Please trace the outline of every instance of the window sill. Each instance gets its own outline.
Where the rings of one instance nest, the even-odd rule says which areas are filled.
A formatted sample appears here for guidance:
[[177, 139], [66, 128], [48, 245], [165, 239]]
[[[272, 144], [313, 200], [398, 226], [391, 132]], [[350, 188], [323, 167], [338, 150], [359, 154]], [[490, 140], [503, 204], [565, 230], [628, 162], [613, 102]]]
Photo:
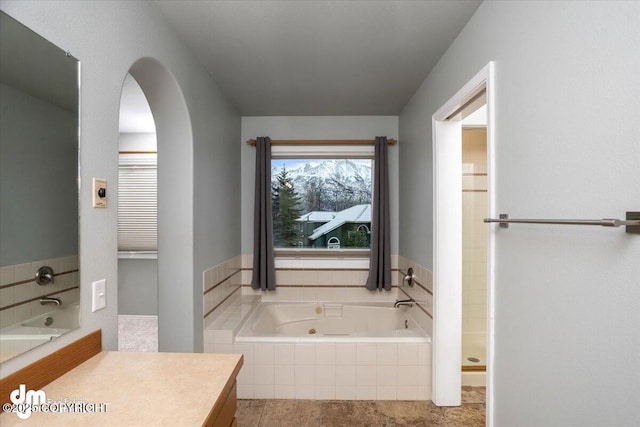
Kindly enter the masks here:
[[298, 269], [302, 268], [309, 269], [369, 269], [370, 250], [366, 249], [276, 249], [274, 251], [276, 269]]
[[370, 249], [326, 249], [304, 248], [299, 249], [297, 248], [274, 248], [274, 255], [277, 259], [278, 257], [295, 258], [317, 258], [332, 259], [355, 258], [370, 258]]
[[158, 259], [157, 251], [118, 251], [118, 259]]

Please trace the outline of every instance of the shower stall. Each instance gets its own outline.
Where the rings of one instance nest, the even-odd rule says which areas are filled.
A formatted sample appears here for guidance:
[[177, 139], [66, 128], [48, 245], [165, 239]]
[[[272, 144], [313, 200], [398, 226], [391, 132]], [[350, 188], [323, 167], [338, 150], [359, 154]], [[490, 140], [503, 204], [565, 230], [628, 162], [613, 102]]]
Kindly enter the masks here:
[[486, 369], [487, 292], [487, 248], [488, 230], [483, 220], [488, 211], [487, 174], [487, 149], [486, 126], [464, 126], [462, 132], [462, 290], [462, 385], [485, 385]]

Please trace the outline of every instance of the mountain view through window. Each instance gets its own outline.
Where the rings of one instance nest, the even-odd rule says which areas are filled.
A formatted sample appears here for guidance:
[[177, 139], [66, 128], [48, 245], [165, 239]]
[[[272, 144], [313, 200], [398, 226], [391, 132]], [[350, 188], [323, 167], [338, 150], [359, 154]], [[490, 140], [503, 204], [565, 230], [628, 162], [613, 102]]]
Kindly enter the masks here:
[[373, 162], [369, 159], [272, 159], [272, 195], [274, 247], [278, 248], [359, 249], [370, 247], [371, 210], [372, 181], [371, 176]]

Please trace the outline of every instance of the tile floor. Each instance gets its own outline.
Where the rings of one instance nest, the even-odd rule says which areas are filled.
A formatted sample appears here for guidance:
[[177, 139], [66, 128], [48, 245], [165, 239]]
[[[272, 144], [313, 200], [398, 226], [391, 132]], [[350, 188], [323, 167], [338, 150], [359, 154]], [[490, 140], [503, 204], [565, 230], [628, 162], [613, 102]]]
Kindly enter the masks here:
[[239, 427], [342, 427], [369, 426], [373, 427], [420, 426], [472, 427], [485, 425], [485, 387], [463, 387], [462, 396], [462, 407], [437, 407], [428, 401], [355, 401], [313, 400], [238, 400], [237, 418]]

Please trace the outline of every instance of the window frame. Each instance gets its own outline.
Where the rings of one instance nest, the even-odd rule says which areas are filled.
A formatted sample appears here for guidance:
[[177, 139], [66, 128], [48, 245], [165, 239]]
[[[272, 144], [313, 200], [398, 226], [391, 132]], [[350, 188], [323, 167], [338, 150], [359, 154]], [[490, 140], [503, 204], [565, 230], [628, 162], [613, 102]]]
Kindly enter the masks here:
[[[300, 267], [300, 260], [306, 261], [306, 267], [327, 267], [326, 261], [343, 261], [355, 268], [360, 268], [366, 266], [362, 263], [366, 260], [367, 269], [370, 256], [370, 248], [361, 248], [351, 249], [343, 248], [337, 249], [321, 248], [281, 248], [273, 247], [276, 264], [276, 268], [283, 268], [293, 266]], [[286, 159], [366, 159], [372, 161], [372, 180], [374, 175], [375, 161], [375, 147], [371, 145], [290, 145], [275, 145], [271, 147], [271, 160]], [[372, 201], [374, 187], [372, 182]]]

